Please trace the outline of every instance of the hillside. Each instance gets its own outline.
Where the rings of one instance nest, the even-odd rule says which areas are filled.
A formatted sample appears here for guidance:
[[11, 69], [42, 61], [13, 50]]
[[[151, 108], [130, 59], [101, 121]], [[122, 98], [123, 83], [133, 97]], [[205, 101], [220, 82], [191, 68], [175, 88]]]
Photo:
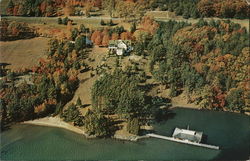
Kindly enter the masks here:
[[[141, 127], [147, 126], [152, 123], [168, 119], [170, 106], [179, 106], [242, 113], [248, 113], [250, 108], [249, 91], [248, 61], [249, 45], [249, 33], [244, 26], [233, 22], [239, 21], [245, 23], [245, 20], [237, 20], [221, 19], [225, 17], [245, 18], [245, 3], [240, 3], [243, 10], [238, 14], [238, 4], [232, 2], [230, 10], [235, 14], [227, 15], [228, 11], [223, 10], [223, 0], [218, 0], [218, 6], [205, 6], [209, 4], [199, 5], [208, 1], [174, 1], [167, 0], [157, 4], [168, 4], [165, 12], [153, 11], [149, 12], [153, 6], [155, 10], [161, 9], [151, 1], [120, 1], [112, 0], [105, 3], [91, 3], [87, 1], [45, 1], [25, 0], [8, 2], [8, 11], [11, 16], [6, 17], [7, 21], [2, 21], [1, 31], [5, 41], [14, 40], [10, 42], [0, 42], [3, 50], [3, 63], [9, 63], [11, 70], [1, 69], [1, 86], [0, 97], [3, 101], [1, 110], [3, 127], [14, 123], [50, 115], [57, 116], [75, 126], [84, 127], [89, 135], [93, 135], [97, 137], [112, 137], [118, 131], [135, 135], [140, 134]], [[47, 51], [43, 54], [47, 39], [41, 38], [22, 40], [30, 32], [42, 36], [51, 38]], [[31, 78], [28, 82], [17, 83], [21, 76]], [[195, 13], [195, 18], [204, 16], [208, 18], [192, 19], [185, 21]], [[83, 15], [75, 15], [77, 9], [84, 11]], [[154, 14], [162, 17], [154, 18], [147, 15]], [[27, 70], [15, 70], [22, 67], [27, 67]], [[170, 13], [175, 17], [177, 21], [172, 20]], [[9, 18], [18, 22], [7, 22]], [[215, 11], [210, 14], [210, 7]], [[218, 11], [212, 7], [218, 7]], [[215, 16], [220, 18], [209, 18]], [[25, 22], [29, 23], [30, 27]]]
[[45, 54], [48, 47], [48, 43], [49, 39], [45, 38], [33, 38], [33, 39], [4, 42], [0, 42], [1, 50], [1, 55], [0, 53], [1, 61], [2, 62], [10, 64], [6, 67], [9, 69], [16, 71], [20, 69], [28, 68], [32, 68], [33, 66], [38, 65], [38, 60], [45, 57]]

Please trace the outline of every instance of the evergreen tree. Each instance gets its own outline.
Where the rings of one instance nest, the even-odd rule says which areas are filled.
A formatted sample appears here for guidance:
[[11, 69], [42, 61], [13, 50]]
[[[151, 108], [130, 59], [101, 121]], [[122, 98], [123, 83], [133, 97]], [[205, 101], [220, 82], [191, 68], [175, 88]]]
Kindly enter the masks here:
[[139, 119], [137, 118], [131, 118], [133, 119], [129, 119], [128, 122], [127, 127], [127, 131], [132, 134], [137, 135], [139, 134], [140, 127], [139, 123]]
[[106, 25], [106, 24], [103, 19], [101, 19], [100, 24], [101, 25], [103, 26]]
[[186, 9], [183, 14], [183, 18], [185, 19], [189, 19], [190, 17], [190, 13], [188, 9]]
[[86, 37], [82, 36], [78, 36], [76, 39], [75, 44], [75, 48], [78, 52], [79, 51], [85, 48], [86, 46]]
[[67, 25], [69, 20], [68, 16], [67, 18], [66, 16], [63, 20], [62, 18], [62, 24]]
[[136, 31], [136, 23], [134, 23], [136, 22], [132, 23], [132, 25], [130, 29], [130, 32], [133, 33]]
[[110, 21], [108, 23], [109, 26], [113, 26], [114, 24], [111, 18]]
[[75, 40], [79, 33], [78, 29], [76, 28], [75, 28], [71, 31], [71, 35], [73, 42]]
[[64, 117], [64, 121], [69, 122], [73, 122], [75, 126], [76, 125], [79, 126], [83, 126], [84, 122], [83, 124], [83, 117], [80, 112], [76, 106], [77, 105], [72, 104], [67, 108], [69, 109], [66, 109], [62, 114], [63, 119]]
[[80, 31], [81, 33], [85, 33], [87, 30], [85, 26], [83, 25], [85, 24], [81, 24], [80, 27]]
[[60, 16], [58, 19], [58, 24], [62, 24], [62, 18]]
[[79, 96], [76, 102], [76, 104], [79, 108], [80, 107], [82, 106], [82, 102]]
[[86, 115], [85, 118], [85, 128], [89, 134], [90, 135], [94, 135], [98, 137], [106, 137], [110, 135], [111, 133], [111, 129], [112, 127], [109, 120], [101, 113], [97, 111], [91, 111], [89, 110]]
[[14, 6], [15, 6], [12, 0], [9, 0], [7, 7], [7, 13], [12, 15], [13, 13]]
[[242, 111], [245, 105], [244, 95], [244, 91], [241, 89], [231, 89], [229, 93], [226, 98], [226, 107], [233, 111]]

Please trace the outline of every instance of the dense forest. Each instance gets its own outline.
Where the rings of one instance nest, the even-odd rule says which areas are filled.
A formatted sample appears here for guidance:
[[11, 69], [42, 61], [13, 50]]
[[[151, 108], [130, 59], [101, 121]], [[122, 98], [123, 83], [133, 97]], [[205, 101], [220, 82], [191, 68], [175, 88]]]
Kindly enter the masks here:
[[[90, 16], [89, 12], [95, 7], [101, 9], [105, 9], [109, 12], [110, 16], [118, 16], [120, 17], [129, 18], [139, 14], [139, 15], [143, 15], [144, 10], [150, 6], [151, 2], [145, 1], [134, 1], [129, 0], [125, 1], [111, 0], [102, 1], [102, 0], [49, 0], [20, 0], [22, 1], [9, 0], [6, 10], [8, 15], [21, 16], [37, 16], [35, 17], [44, 16], [49, 16], [47, 17], [55, 16], [68, 15], [66, 16], [73, 15], [82, 15], [83, 13], [87, 16]], [[79, 7], [83, 8], [79, 10]]]
[[[170, 89], [170, 96], [174, 97], [185, 91], [190, 102], [195, 102], [203, 108], [206, 108], [220, 110], [239, 111], [243, 112], [249, 105], [249, 87], [247, 84], [249, 80], [248, 70], [249, 72], [249, 62], [248, 58], [249, 50], [249, 35], [245, 28], [241, 28], [240, 25], [227, 21], [213, 21], [208, 22], [201, 19], [199, 22], [193, 25], [183, 22], [170, 21], [165, 23], [160, 23], [160, 26], [152, 38], [145, 39], [144, 43], [138, 43], [139, 47], [134, 49], [138, 49], [144, 48], [143, 54], [150, 57], [149, 69], [156, 80], [157, 80]], [[139, 50], [135, 53], [140, 54], [141, 50]]]
[[142, 17], [147, 10], [154, 9], [152, 10], [159, 9], [165, 11], [167, 10], [173, 12], [177, 15], [180, 15], [187, 19], [190, 18], [211, 17], [230, 18], [235, 18], [244, 19], [249, 17], [249, 8], [245, 0], [213, 0], [215, 1], [207, 0], [151, 0], [147, 1], [141, 0], [72, 0], [68, 1], [64, 0], [24, 0], [18, 1], [10, 0], [6, 10], [9, 15], [36, 16], [51, 16], [70, 15], [74, 15], [82, 12], [77, 10], [76, 11], [76, 7], [84, 7], [83, 11], [84, 11], [86, 16], [88, 16], [93, 7], [98, 7], [99, 9], [103, 9], [107, 10], [110, 16], [116, 16], [124, 18], [138, 17]]
[[170, 103], [168, 99], [164, 99], [156, 96], [152, 97], [146, 95], [147, 85], [140, 84], [145, 81], [146, 75], [139, 71], [135, 69], [129, 67], [124, 71], [117, 68], [114, 72], [110, 74], [106, 73], [98, 80], [95, 83], [92, 88], [92, 103], [94, 110], [104, 115], [117, 115], [128, 123], [127, 128], [130, 133], [138, 135], [140, 126], [155, 120], [159, 120], [168, 112], [167, 109], [160, 109], [159, 106], [164, 105], [167, 107], [169, 103]]
[[[74, 14], [75, 8], [73, 7], [82, 6], [83, 6], [90, 2], [87, 1], [89, 0], [22, 0], [18, 1], [14, 0], [9, 0], [6, 11], [7, 11], [7, 14], [17, 16], [37, 16], [35, 17], [44, 16], [49, 16], [47, 17], [54, 16], [58, 16], [64, 14]], [[91, 5], [94, 6], [100, 6], [100, 0], [95, 0], [97, 1], [91, 1]]]
[[185, 18], [189, 18], [210, 17], [231, 18], [235, 18], [244, 19], [249, 17], [249, 8], [247, 2], [244, 0], [183, 0], [156, 0], [152, 5], [153, 8], [160, 8], [160, 9], [165, 11], [166, 10], [173, 12], [177, 15], [181, 15]]

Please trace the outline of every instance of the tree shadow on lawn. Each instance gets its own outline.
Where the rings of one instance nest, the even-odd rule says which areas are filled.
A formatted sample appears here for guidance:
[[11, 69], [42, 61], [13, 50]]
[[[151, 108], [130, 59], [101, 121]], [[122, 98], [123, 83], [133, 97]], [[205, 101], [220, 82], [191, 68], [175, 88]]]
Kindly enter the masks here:
[[103, 15], [105, 14], [99, 13], [91, 13], [91, 16], [96, 17], [98, 17]]
[[82, 80], [81, 79], [80, 84], [82, 84], [91, 78], [86, 78]]
[[81, 108], [85, 108], [91, 105], [92, 104], [85, 104], [81, 106]]

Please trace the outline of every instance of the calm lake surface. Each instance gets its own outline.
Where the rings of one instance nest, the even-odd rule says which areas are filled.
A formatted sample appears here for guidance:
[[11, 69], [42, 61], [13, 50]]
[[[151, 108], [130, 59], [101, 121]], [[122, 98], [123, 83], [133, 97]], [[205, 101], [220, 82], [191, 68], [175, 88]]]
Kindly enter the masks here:
[[120, 141], [109, 139], [99, 139], [89, 140], [82, 136], [63, 129], [57, 128], [28, 125], [16, 125], [9, 130], [2, 133], [1, 138], [1, 160], [210, 160], [214, 159], [233, 160], [239, 160], [248, 159], [249, 156], [250, 146], [249, 138], [250, 134], [250, 123], [249, 116], [239, 114], [235, 114], [223, 112], [193, 110], [189, 109], [177, 108], [173, 110], [174, 116], [165, 121], [155, 125], [156, 133], [169, 136], [171, 135], [175, 127], [186, 128], [188, 124], [192, 130], [203, 131], [207, 136], [207, 143], [220, 146], [221, 150], [214, 150], [162, 140], [151, 138], [142, 140], [135, 142]]

